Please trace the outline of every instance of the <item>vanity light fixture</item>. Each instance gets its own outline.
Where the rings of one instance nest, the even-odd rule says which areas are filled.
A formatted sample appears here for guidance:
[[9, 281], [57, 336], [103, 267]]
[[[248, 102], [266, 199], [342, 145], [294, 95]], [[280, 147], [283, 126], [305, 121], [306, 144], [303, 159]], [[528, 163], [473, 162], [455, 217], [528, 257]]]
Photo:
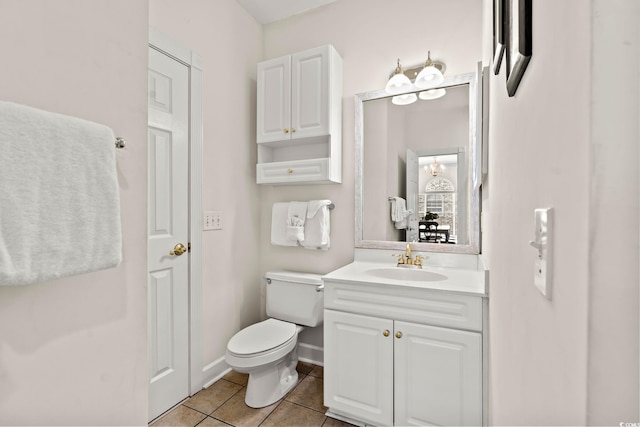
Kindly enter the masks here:
[[446, 94], [446, 90], [443, 88], [439, 88], [437, 89], [431, 89], [424, 91], [420, 92], [418, 96], [422, 100], [434, 100], [442, 97]]
[[405, 91], [410, 88], [412, 84], [410, 79], [404, 73], [400, 65], [399, 58], [397, 61], [397, 66], [392, 76], [387, 83], [385, 89], [386, 92], [392, 94], [397, 94]]
[[444, 79], [443, 73], [446, 67], [445, 64], [439, 61], [432, 61], [430, 57], [430, 51], [428, 51], [428, 57], [423, 68], [416, 77], [414, 83], [418, 88], [425, 89], [432, 88], [442, 83]]
[[397, 95], [392, 98], [392, 103], [396, 105], [408, 105], [416, 101], [418, 96], [414, 93], [408, 93], [410, 94]]

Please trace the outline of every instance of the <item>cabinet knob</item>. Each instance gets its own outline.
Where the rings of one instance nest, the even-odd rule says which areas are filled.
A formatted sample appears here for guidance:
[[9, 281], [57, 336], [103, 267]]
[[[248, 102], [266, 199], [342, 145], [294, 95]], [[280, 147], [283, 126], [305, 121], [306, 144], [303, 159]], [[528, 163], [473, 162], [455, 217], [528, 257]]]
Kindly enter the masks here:
[[295, 128], [291, 128], [291, 132], [296, 132], [296, 129]]
[[390, 333], [390, 331], [389, 330], [385, 330], [383, 333], [383, 336], [388, 337]]
[[397, 331], [395, 335], [396, 337], [396, 338], [400, 339], [402, 336], [403, 335], [402, 332], [398, 331], [398, 333]]
[[288, 174], [292, 174], [293, 172], [293, 170], [289, 168], [288, 171], [287, 169]]
[[284, 128], [283, 131], [284, 133], [288, 133], [289, 131], [289, 129], [288, 128]]

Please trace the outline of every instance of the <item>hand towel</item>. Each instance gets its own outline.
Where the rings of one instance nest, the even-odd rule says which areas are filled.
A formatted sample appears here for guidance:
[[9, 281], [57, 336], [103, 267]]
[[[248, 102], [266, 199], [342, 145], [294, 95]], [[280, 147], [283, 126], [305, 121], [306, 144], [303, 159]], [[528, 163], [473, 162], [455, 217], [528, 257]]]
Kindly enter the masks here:
[[408, 225], [407, 219], [413, 212], [413, 210], [406, 210], [406, 202], [404, 198], [398, 197], [390, 197], [391, 205], [391, 218], [394, 223], [395, 229], [406, 229]]
[[295, 241], [304, 241], [304, 226], [307, 213], [307, 202], [290, 201], [289, 203], [287, 219], [287, 239]]
[[103, 125], [14, 103], [0, 101], [0, 285], [24, 285], [118, 266], [122, 258], [122, 245], [119, 190], [116, 167], [113, 130]]
[[330, 247], [330, 211], [328, 207], [332, 202], [329, 200], [313, 200], [308, 202], [307, 213], [307, 217], [305, 225], [305, 239], [301, 242], [302, 246], [308, 249], [323, 250], [327, 251]]
[[287, 238], [287, 224], [289, 209], [289, 202], [282, 202], [280, 203], [274, 203], [272, 209], [271, 238], [271, 244], [275, 245], [290, 246], [298, 246], [298, 240], [291, 240]]

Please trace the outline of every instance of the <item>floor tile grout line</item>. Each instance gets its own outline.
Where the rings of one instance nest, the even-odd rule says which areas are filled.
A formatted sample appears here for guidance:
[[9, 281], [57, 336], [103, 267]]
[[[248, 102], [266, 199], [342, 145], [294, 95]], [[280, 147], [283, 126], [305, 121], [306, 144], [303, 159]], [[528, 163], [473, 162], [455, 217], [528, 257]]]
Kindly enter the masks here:
[[[321, 414], [325, 415], [326, 409], [322, 411], [320, 411], [314, 408], [309, 407], [299, 403], [287, 400], [286, 401], [288, 403], [293, 404], [300, 407], [311, 410], [315, 412], [321, 413]], [[282, 400], [285, 401], [284, 399]]]
[[282, 397], [278, 402], [278, 404], [274, 407], [272, 411], [270, 411], [268, 415], [259, 423], [257, 427], [259, 427], [273, 414], [282, 403], [284, 400]]
[[[209, 416], [214, 412], [217, 410], [226, 403], [237, 394], [242, 391], [245, 387], [241, 385], [241, 388], [234, 393], [228, 398], [209, 413], [208, 414], [199, 410], [195, 408], [193, 408], [185, 404], [189, 399], [189, 398], [184, 400], [181, 404], [182, 405], [188, 408], [196, 411], [207, 416]], [[193, 395], [195, 396], [197, 393]], [[219, 420], [223, 422], [225, 421]], [[191, 398], [193, 397], [192, 395]]]

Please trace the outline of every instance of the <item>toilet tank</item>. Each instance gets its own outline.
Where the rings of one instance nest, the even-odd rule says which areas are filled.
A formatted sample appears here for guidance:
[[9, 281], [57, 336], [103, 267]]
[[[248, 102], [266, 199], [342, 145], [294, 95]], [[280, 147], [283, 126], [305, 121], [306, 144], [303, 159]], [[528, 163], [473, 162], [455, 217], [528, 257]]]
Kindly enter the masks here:
[[309, 273], [283, 271], [267, 272], [265, 276], [267, 282], [266, 289], [266, 310], [269, 317], [311, 327], [321, 324], [323, 320], [323, 311], [324, 293], [322, 285], [321, 275]]

